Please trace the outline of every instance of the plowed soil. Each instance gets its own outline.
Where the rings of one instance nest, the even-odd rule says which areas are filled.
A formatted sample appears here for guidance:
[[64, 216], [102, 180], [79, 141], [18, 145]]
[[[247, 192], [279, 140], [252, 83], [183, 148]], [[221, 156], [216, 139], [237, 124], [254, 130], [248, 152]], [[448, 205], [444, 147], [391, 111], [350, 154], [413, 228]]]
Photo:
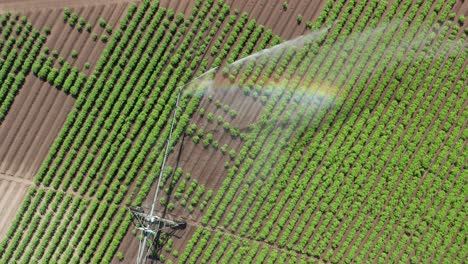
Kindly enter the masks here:
[[6, 175], [0, 173], [0, 213], [0, 241], [8, 230], [11, 222], [14, 218], [26, 194], [28, 187], [33, 182], [28, 182], [24, 180], [18, 180], [14, 177]]
[[0, 126], [0, 173], [26, 179], [32, 179], [46, 155], [63, 124], [74, 103], [74, 99], [62, 92], [39, 80], [35, 76], [31, 75], [27, 77], [24, 87], [20, 91], [15, 100], [5, 120]]

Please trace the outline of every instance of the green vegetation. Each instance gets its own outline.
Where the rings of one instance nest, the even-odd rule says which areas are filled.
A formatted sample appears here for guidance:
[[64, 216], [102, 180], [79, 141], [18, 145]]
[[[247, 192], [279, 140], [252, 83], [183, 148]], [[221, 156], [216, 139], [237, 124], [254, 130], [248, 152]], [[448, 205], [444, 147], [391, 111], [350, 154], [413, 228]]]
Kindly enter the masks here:
[[303, 19], [302, 15], [298, 15], [297, 18], [297, 23], [300, 24], [301, 24]]
[[68, 23], [71, 27], [75, 28], [80, 32], [82, 32], [85, 27], [86, 31], [90, 33], [92, 31], [92, 27], [91, 24], [87, 23], [85, 19], [83, 17], [79, 17], [79, 14], [75, 12], [72, 12], [70, 8], [65, 8], [63, 18], [64, 18], [64, 22], [68, 22]]
[[51, 31], [51, 28], [49, 26], [45, 26], [44, 28], [44, 32], [46, 35], [50, 35]]
[[116, 254], [117, 259], [122, 262], [124, 260], [124, 256], [122, 252], [118, 251]]
[[[304, 120], [293, 122], [284, 133], [293, 135], [290, 142], [278, 141], [280, 134], [267, 124], [255, 125], [243, 148], [235, 157], [236, 166], [231, 168], [222, 186], [207, 209], [201, 223], [212, 228], [222, 227], [248, 239], [245, 249], [240, 239], [199, 227], [186, 247], [178, 261], [223, 262], [225, 256], [233, 262], [251, 262], [248, 252], [255, 240], [278, 246], [281, 250], [254, 248], [251, 255], [257, 260], [297, 263], [302, 261], [351, 262], [363, 263], [366, 257], [381, 262], [427, 262], [432, 255], [439, 261], [449, 260], [460, 263], [464, 260], [453, 248], [461, 249], [463, 233], [458, 231], [464, 219], [454, 216], [446, 220], [447, 211], [439, 211], [437, 205], [453, 208], [442, 199], [451, 198], [458, 214], [464, 203], [455, 198], [465, 184], [456, 182], [462, 174], [459, 168], [451, 171], [466, 159], [461, 142], [456, 140], [462, 133], [463, 122], [459, 117], [468, 113], [461, 107], [467, 95], [462, 88], [468, 76], [464, 64], [468, 55], [461, 42], [457, 42], [455, 51], [438, 58], [418, 57], [415, 50], [406, 50], [409, 59], [395, 59], [384, 54], [389, 52], [387, 45], [397, 54], [391, 43], [415, 38], [423, 20], [430, 25], [438, 19], [450, 18], [450, 7], [456, 3], [440, 1], [433, 5], [438, 13], [430, 13], [432, 2], [420, 2], [401, 1], [391, 6], [379, 1], [371, 1], [370, 7], [363, 3], [341, 1], [336, 4], [329, 3], [325, 6], [326, 16], [319, 17], [317, 21], [334, 21], [337, 16], [343, 17], [328, 35], [324, 45], [315, 47], [295, 55], [277, 54], [285, 58], [273, 57], [259, 69], [263, 76], [253, 74], [254, 68], [242, 77], [245, 83], [257, 77], [266, 79], [298, 70], [309, 75], [305, 82], [319, 81], [334, 77], [334, 83], [344, 94], [334, 109], [320, 111]], [[402, 23], [402, 27], [384, 34], [362, 36], [358, 43], [367, 43], [349, 50], [345, 61], [334, 54], [342, 48], [333, 39], [377, 25], [379, 18], [388, 7], [387, 17], [406, 15], [413, 23]], [[436, 52], [439, 48], [446, 49], [443, 40], [452, 40], [459, 30], [453, 23], [441, 27], [427, 52]], [[282, 113], [286, 98], [269, 98], [266, 103], [264, 114], [260, 119], [277, 120]], [[449, 258], [431, 245], [432, 238], [437, 238], [437, 244], [454, 253]], [[422, 194], [426, 191], [443, 195], [436, 201]], [[446, 180], [456, 186], [456, 190], [443, 189], [441, 183]], [[436, 216], [440, 229], [428, 228]], [[372, 18], [363, 16], [365, 8], [372, 8]], [[448, 111], [455, 104], [458, 115]], [[233, 78], [239, 78], [234, 70], [229, 72]], [[298, 115], [305, 110], [297, 107]], [[320, 28], [315, 22], [310, 28]], [[437, 153], [440, 148], [445, 149], [445, 153]], [[460, 241], [455, 246], [450, 243], [455, 240]], [[382, 258], [381, 251], [389, 253]], [[363, 74], [365, 68], [373, 70]], [[453, 233], [445, 238], [449, 229]]]
[[69, 9], [68, 7], [64, 9], [64, 20], [66, 21], [70, 18], [71, 14], [72, 13], [70, 7]]
[[466, 17], [464, 15], [460, 15], [458, 20], [461, 25], [463, 25], [466, 20]]
[[[0, 15], [1, 33], [1, 38], [0, 53], [2, 57], [0, 60], [0, 122], [3, 121], [16, 96], [23, 85], [27, 76], [31, 70], [32, 64], [36, 59], [46, 40], [46, 36], [41, 34], [37, 29], [33, 29], [32, 24], [26, 20], [22, 19], [20, 23], [16, 23], [15, 19], [9, 12]], [[16, 31], [16, 36], [10, 33]]]
[[[225, 173], [215, 185], [194, 172], [168, 167], [163, 178], [165, 196], [158, 201], [170, 211], [200, 216], [202, 226], [197, 227], [182, 249], [172, 240], [165, 245], [163, 258], [183, 263], [295, 263], [436, 262], [463, 263], [467, 256], [465, 235], [466, 203], [466, 140], [467, 59], [466, 36], [461, 33], [462, 15], [456, 21], [452, 11], [456, 1], [343, 1], [328, 1], [315, 21], [305, 25], [312, 31], [332, 24], [328, 32], [303, 48], [285, 50], [238, 67], [226, 67], [222, 72], [227, 79], [239, 81], [245, 97], [262, 104], [257, 120], [248, 126], [248, 133], [236, 127], [244, 113], [219, 96], [209, 96], [206, 108], [199, 107], [205, 93], [183, 94], [170, 146], [174, 147], [184, 133], [197, 144], [194, 148], [216, 154]], [[22, 18], [7, 13], [0, 15], [1, 32], [0, 53], [0, 122], [30, 73], [75, 97], [76, 102], [34, 180], [36, 185], [29, 190], [0, 247], [0, 263], [109, 263], [125, 256], [118, 249], [131, 224], [131, 217], [123, 205], [142, 205], [159, 174], [179, 87], [206, 71], [282, 42], [280, 38], [244, 13], [234, 12], [224, 1], [196, 0], [189, 18], [160, 6], [158, 0], [129, 5], [128, 11], [114, 30], [101, 18], [98, 25], [106, 30], [103, 35], [92, 34], [93, 40], [106, 42], [105, 49], [91, 71], [82, 72], [58, 56], [58, 51], [40, 53], [47, 37]], [[66, 7], [63, 17], [71, 26], [91, 31], [84, 20]], [[424, 47], [408, 45], [420, 41], [422, 30]], [[381, 27], [395, 19], [399, 25]]]
[[[120, 242], [130, 225], [130, 218], [125, 209], [116, 206], [126, 199], [138, 205], [147, 195], [160, 167], [161, 161], [160, 152], [152, 150], [162, 147], [168, 134], [167, 124], [175, 103], [174, 91], [178, 84], [188, 82], [196, 72], [206, 71], [209, 65], [202, 56], [210, 39], [204, 35], [219, 23], [212, 25], [209, 18], [222, 21], [229, 11], [228, 5], [214, 5], [213, 1], [197, 1], [192, 15], [197, 25], [189, 29], [182, 24], [182, 16], [175, 16], [172, 22], [166, 17], [168, 11], [155, 2], [144, 1], [139, 7], [131, 5], [119, 28], [111, 36], [104, 52], [96, 64], [93, 73], [80, 81], [80, 73], [64, 66], [60, 69], [52, 68], [52, 59], [45, 56], [34, 62], [33, 70], [38, 76], [60, 84], [59, 76], [67, 76], [63, 83], [63, 89], [78, 97], [75, 105], [35, 179], [37, 184], [51, 187], [58, 190], [66, 190], [70, 188], [80, 195], [92, 197], [83, 206], [84, 211], [73, 211], [69, 216], [73, 221], [63, 229], [67, 236], [45, 250], [44, 256], [50, 254], [50, 260], [62, 262], [109, 262], [115, 255]], [[190, 115], [196, 111], [199, 98], [183, 98], [184, 113], [175, 131], [177, 138], [184, 131]], [[1, 261], [11, 262], [21, 258], [21, 252], [14, 255], [4, 253], [18, 247], [7, 236], [0, 253]], [[16, 233], [16, 241], [25, 247], [36, 234], [34, 225], [22, 226], [25, 233]], [[191, 184], [183, 198], [188, 201], [197, 195], [196, 185]], [[41, 224], [43, 216], [33, 210], [28, 210]], [[170, 63], [173, 51], [181, 55], [179, 61]], [[76, 23], [80, 20], [70, 13], [69, 18]], [[132, 182], [136, 183], [133, 190], [127, 190]], [[56, 215], [50, 214], [51, 222]], [[50, 226], [51, 232], [58, 230]], [[219, 61], [225, 58], [225, 53]]]
[[102, 36], [101, 34], [101, 41], [105, 43], [108, 41], [108, 36], [103, 34]]
[[108, 34], [112, 34], [112, 27], [108, 25], [105, 27], [105, 29]]
[[98, 21], [99, 24], [101, 28], [105, 28], [107, 24], [105, 20], [102, 18], [101, 17]]

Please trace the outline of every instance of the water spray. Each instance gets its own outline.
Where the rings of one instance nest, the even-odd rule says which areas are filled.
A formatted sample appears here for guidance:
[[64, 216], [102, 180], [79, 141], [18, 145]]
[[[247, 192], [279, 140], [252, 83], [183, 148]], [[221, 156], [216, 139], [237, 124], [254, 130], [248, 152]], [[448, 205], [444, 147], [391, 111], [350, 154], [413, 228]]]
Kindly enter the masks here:
[[[165, 147], [163, 159], [154, 196], [151, 205], [151, 210], [147, 213], [140, 207], [131, 207], [130, 210], [134, 217], [134, 223], [144, 236], [140, 243], [138, 252], [137, 263], [144, 263], [149, 253], [146, 246], [148, 236], [153, 236], [157, 239], [161, 233], [169, 230], [182, 229], [186, 227], [186, 223], [182, 221], [176, 221], [158, 216], [154, 212], [158, 197], [160, 186], [170, 150], [170, 146], [178, 111], [181, 111], [179, 104], [184, 92], [191, 93], [199, 92], [202, 94], [207, 93], [213, 93], [219, 90], [239, 92], [240, 85], [233, 82], [227, 82], [225, 78], [217, 77], [221, 67], [214, 67], [180, 87], [176, 88], [177, 98], [168, 136]], [[283, 110], [292, 105], [294, 111], [274, 120], [276, 129], [281, 129], [277, 132], [279, 140], [286, 141], [291, 138], [293, 134], [289, 134], [284, 131], [294, 129], [294, 127], [288, 127], [292, 120], [302, 119], [307, 115], [314, 114], [317, 109], [326, 106], [333, 106], [335, 100], [339, 97], [338, 92], [339, 87], [335, 87], [326, 80], [320, 80], [320, 85], [313, 83], [302, 88], [298, 83], [293, 85], [293, 90], [288, 92], [287, 105]], [[265, 59], [274, 54], [288, 50], [298, 50], [312, 44], [319, 38], [326, 35], [335, 23], [325, 28], [257, 52], [223, 67], [228, 72], [235, 67], [241, 69], [248, 62], [254, 62], [259, 59]], [[355, 45], [362, 45], [360, 37], [367, 34], [366, 40], [373, 35], [385, 34], [397, 28], [398, 23], [390, 23], [369, 30], [338, 38], [337, 42], [330, 44], [343, 52], [335, 57], [346, 56], [347, 52], [352, 52]], [[423, 44], [428, 50], [428, 60], [433, 55], [431, 49], [427, 45], [425, 34], [417, 34], [413, 40], [406, 43], [398, 43], [390, 42], [386, 49], [392, 48], [396, 60], [408, 59], [402, 51], [409, 47], [419, 49]], [[271, 77], [264, 83], [254, 88], [259, 90], [265, 96], [281, 97], [295, 77], [300, 78], [304, 76], [296, 76], [297, 70], [291, 75], [289, 80], [273, 81]], [[466, 47], [466, 43], [454, 43], [442, 47], [444, 51], [453, 52]], [[287, 138], [280, 138], [283, 134], [288, 134]]]

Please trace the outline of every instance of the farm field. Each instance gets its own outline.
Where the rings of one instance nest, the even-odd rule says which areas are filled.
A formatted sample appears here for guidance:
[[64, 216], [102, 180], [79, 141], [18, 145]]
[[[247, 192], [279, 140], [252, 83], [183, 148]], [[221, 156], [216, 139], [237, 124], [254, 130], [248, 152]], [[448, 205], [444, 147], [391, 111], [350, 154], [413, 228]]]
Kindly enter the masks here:
[[[187, 223], [187, 227], [149, 242], [150, 263], [461, 263], [467, 259], [468, 135], [468, 21], [468, 2], [457, 0], [392, 0], [253, 1], [243, 0], [148, 0], [12, 1], [0, 0], [0, 245], [0, 263], [135, 263], [144, 234], [136, 228], [128, 207], [137, 206], [150, 211], [160, 175], [162, 175], [155, 211], [157, 215]], [[169, 156], [164, 154], [168, 142]]]
[[0, 190], [2, 194], [0, 198], [0, 203], [2, 210], [0, 214], [0, 236], [4, 238], [4, 236], [8, 230], [10, 222], [12, 221], [17, 213], [27, 191], [29, 186], [30, 186], [34, 183], [23, 180], [16, 180], [14, 177], [3, 174], [0, 173]]

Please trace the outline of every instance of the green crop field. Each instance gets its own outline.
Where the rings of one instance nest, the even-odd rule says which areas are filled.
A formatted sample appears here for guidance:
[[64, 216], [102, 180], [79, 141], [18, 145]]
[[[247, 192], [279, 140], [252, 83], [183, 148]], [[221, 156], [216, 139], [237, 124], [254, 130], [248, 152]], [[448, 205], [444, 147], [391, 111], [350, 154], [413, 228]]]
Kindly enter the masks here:
[[[115, 25], [103, 18], [91, 20], [87, 13], [68, 8], [60, 9], [59, 31], [46, 25], [36, 29], [28, 16], [4, 11], [0, 17], [0, 123], [10, 114], [16, 97], [29, 78], [35, 78], [74, 98], [74, 104], [31, 182], [28, 190], [0, 243], [0, 263], [134, 263], [142, 233], [136, 231], [128, 206], [149, 206], [160, 172], [163, 176], [160, 197], [156, 208], [174, 219], [183, 218], [189, 226], [180, 235], [153, 242], [161, 244], [157, 256], [164, 263], [464, 263], [468, 257], [468, 153], [466, 146], [468, 139], [468, 25], [465, 21], [467, 2], [454, 0], [400, 0], [390, 1], [326, 0], [313, 19], [306, 21], [308, 14], [290, 15], [304, 37], [287, 39], [276, 29], [261, 24], [262, 18], [232, 7], [241, 0], [179, 1], [189, 7], [184, 14], [167, 6], [165, 2], [146, 0], [130, 4]], [[69, 31], [86, 37], [81, 48], [72, 49], [66, 59], [50, 51], [46, 43], [56, 33]], [[103, 46], [95, 63], [80, 60], [89, 45]], [[278, 12], [288, 13], [298, 1], [274, 2]], [[168, 165], [163, 152], [167, 141], [170, 147]], [[171, 133], [171, 124], [173, 113], [177, 120]]]

